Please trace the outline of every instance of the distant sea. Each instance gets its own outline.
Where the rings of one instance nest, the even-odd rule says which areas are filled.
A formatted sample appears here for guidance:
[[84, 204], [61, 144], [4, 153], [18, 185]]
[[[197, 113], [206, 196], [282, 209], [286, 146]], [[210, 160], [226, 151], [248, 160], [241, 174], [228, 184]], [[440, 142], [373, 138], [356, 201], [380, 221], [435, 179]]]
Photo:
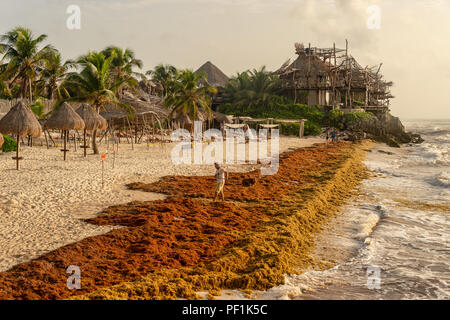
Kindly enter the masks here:
[[403, 121], [407, 130], [421, 134], [425, 140], [422, 144], [405, 146], [400, 149], [390, 148], [384, 145], [378, 145], [369, 152], [365, 164], [375, 173], [373, 177], [365, 180], [360, 188], [360, 192], [351, 203], [345, 206], [318, 240], [318, 247], [330, 248], [341, 257], [336, 266], [324, 271], [309, 271], [298, 276], [287, 276], [285, 285], [273, 288], [259, 296], [259, 298], [276, 299], [450, 299], [450, 119], [448, 120], [425, 120]]

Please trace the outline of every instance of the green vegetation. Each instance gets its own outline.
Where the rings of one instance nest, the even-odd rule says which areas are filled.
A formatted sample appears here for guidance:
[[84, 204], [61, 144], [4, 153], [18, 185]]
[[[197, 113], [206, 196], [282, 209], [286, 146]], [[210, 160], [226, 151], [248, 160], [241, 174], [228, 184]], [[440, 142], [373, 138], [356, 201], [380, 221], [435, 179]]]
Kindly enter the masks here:
[[[281, 123], [280, 126], [280, 130], [281, 134], [288, 135], [293, 135], [298, 136], [299, 134], [300, 124], [298, 123]], [[315, 136], [321, 134], [322, 131], [321, 126], [313, 122], [307, 121], [305, 124], [304, 130], [304, 134], [308, 136]]]
[[6, 135], [3, 135], [4, 141], [4, 142], [1, 149], [2, 149], [3, 152], [9, 152], [16, 151], [17, 149], [17, 142], [13, 139], [10, 137]]
[[40, 119], [44, 117], [44, 110], [45, 106], [42, 102], [41, 99], [36, 99], [36, 100], [30, 107], [33, 113]]
[[366, 103], [365, 102], [353, 99], [352, 102], [353, 106], [357, 107], [361, 107], [366, 105]]
[[36, 81], [36, 95], [45, 95], [49, 99], [62, 99], [65, 97], [69, 97], [69, 93], [63, 88], [62, 88], [61, 84], [69, 72], [70, 68], [74, 66], [73, 62], [69, 60], [64, 62], [62, 60], [61, 54], [58, 52], [52, 52], [48, 57], [48, 59], [43, 59], [43, 68], [41, 72], [39, 80]]
[[348, 127], [353, 125], [359, 121], [363, 119], [374, 117], [375, 116], [370, 113], [364, 112], [352, 112], [344, 113], [343, 111], [339, 110], [332, 110], [329, 114], [329, 118], [330, 126], [336, 127], [341, 129], [345, 129]]
[[134, 71], [134, 68], [141, 69], [143, 65], [143, 62], [135, 57], [135, 52], [128, 48], [124, 49], [116, 46], [109, 46], [101, 52], [107, 58], [112, 57], [110, 72], [111, 82], [114, 84], [116, 96], [120, 97], [123, 90], [127, 89], [133, 91], [137, 87], [139, 83], [137, 79], [145, 79], [145, 77], [142, 73]]
[[151, 81], [158, 85], [157, 90], [160, 96], [164, 98], [167, 97], [172, 90], [172, 86], [178, 75], [178, 70], [174, 66], [170, 65], [159, 64], [152, 70], [147, 71], [145, 74], [151, 76]]
[[10, 85], [3, 84], [1, 92], [4, 98], [11, 98], [15, 96], [19, 98], [27, 98], [32, 102], [36, 88], [35, 83], [41, 72], [40, 70], [45, 69], [45, 62], [49, 60], [56, 51], [51, 45], [42, 46], [42, 43], [46, 40], [47, 36], [43, 34], [35, 37], [29, 28], [18, 27], [0, 36], [0, 52], [3, 56], [1, 60], [6, 62], [0, 65], [0, 80], [5, 81], [10, 81]]
[[211, 97], [210, 93], [217, 93], [217, 89], [211, 86], [200, 86], [199, 84], [203, 81], [207, 82], [206, 75], [202, 74], [198, 74], [190, 70], [184, 70], [179, 72], [175, 80], [170, 81], [170, 92], [166, 92], [167, 95], [164, 102], [165, 106], [172, 109], [170, 115], [170, 119], [174, 113], [182, 113], [190, 115], [193, 120], [198, 119], [198, 111], [204, 111], [210, 119], [212, 114], [210, 107], [211, 103]]
[[365, 112], [349, 112], [344, 115], [344, 122], [347, 124], [353, 124], [362, 119], [373, 117], [373, 115], [369, 113]]
[[218, 111], [228, 114], [232, 114], [238, 116], [248, 116], [256, 118], [266, 118], [289, 119], [305, 119], [319, 124], [323, 122], [324, 118], [324, 113], [319, 106], [312, 106], [296, 104], [283, 97], [272, 98], [270, 109], [266, 110], [257, 106], [247, 111], [242, 111], [241, 108], [229, 103], [220, 106]]
[[[249, 116], [255, 118], [296, 119], [304, 119], [308, 120], [305, 124], [305, 135], [317, 135], [321, 133], [321, 126], [324, 122], [325, 114], [319, 106], [312, 106], [297, 104], [287, 98], [280, 95], [280, 81], [278, 76], [268, 73], [263, 66], [260, 70], [247, 71], [236, 75], [225, 88], [225, 103], [218, 107], [218, 111], [227, 114], [231, 114], [237, 116]], [[281, 133], [287, 135], [299, 135], [299, 123], [284, 123], [280, 125]]]
[[283, 98], [277, 95], [280, 91], [281, 87], [281, 83], [278, 76], [272, 74], [265, 70], [263, 66], [260, 70], [246, 71], [238, 74], [230, 80], [228, 84], [224, 87], [225, 103], [231, 103], [234, 107], [236, 112], [242, 113], [262, 112], [260, 111], [266, 112], [275, 111], [275, 105], [273, 104]]

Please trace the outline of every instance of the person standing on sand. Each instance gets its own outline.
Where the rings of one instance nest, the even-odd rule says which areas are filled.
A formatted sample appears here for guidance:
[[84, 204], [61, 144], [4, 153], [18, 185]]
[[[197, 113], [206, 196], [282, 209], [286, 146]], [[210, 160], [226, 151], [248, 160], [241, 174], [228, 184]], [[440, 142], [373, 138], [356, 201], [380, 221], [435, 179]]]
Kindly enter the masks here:
[[248, 143], [249, 141], [249, 128], [247, 124], [245, 124], [243, 128], [244, 133], [245, 143]]
[[228, 179], [228, 172], [220, 166], [220, 164], [216, 162], [215, 164], [216, 172], [215, 176], [217, 181], [216, 185], [214, 201], [215, 203], [220, 193], [223, 202], [224, 200], [224, 195], [223, 190], [225, 183]]
[[334, 127], [331, 133], [332, 142], [338, 141], [337, 140], [337, 132], [335, 128]]

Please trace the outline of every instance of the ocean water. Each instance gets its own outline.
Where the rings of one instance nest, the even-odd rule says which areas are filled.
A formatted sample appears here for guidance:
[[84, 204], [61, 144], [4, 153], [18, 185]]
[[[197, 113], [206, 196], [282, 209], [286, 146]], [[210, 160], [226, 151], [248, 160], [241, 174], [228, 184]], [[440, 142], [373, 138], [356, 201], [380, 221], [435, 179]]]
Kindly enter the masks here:
[[404, 121], [407, 130], [420, 133], [425, 140], [423, 144], [406, 146], [400, 149], [390, 148], [384, 145], [378, 145], [369, 152], [365, 163], [373, 172], [373, 177], [364, 181], [360, 188], [360, 192], [329, 224], [326, 229], [318, 238], [316, 256], [333, 262], [334, 267], [321, 271], [311, 270], [296, 276], [286, 276], [285, 284], [257, 294], [255, 299], [450, 299], [450, 120], [422, 120], [420, 121]]

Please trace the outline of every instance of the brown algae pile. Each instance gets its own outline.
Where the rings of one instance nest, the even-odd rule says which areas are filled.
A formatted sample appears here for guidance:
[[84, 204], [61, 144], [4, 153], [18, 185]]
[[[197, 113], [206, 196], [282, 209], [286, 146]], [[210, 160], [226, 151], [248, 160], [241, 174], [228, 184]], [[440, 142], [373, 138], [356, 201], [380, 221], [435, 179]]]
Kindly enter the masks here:
[[[332, 145], [320, 145], [285, 153], [281, 156], [279, 172], [275, 176], [259, 177], [258, 171], [245, 174], [233, 174], [226, 189], [226, 194], [236, 205], [251, 210], [264, 210], [261, 219], [251, 230], [244, 231], [230, 244], [220, 250], [216, 259], [209, 261], [200, 261], [194, 266], [175, 268], [159, 269], [142, 276], [136, 280], [101, 289], [94, 292], [72, 298], [79, 299], [174, 299], [179, 298], [198, 299], [196, 292], [208, 291], [213, 295], [218, 295], [221, 289], [264, 290], [283, 283], [285, 274], [299, 273], [303, 269], [315, 263], [310, 255], [314, 245], [314, 234], [319, 231], [326, 219], [336, 211], [351, 194], [353, 189], [369, 174], [362, 162], [365, 156], [363, 149], [367, 149], [370, 143], [351, 144], [342, 142]], [[210, 196], [211, 182], [208, 177], [168, 177], [160, 182], [149, 185], [131, 184], [130, 188], [152, 191], [164, 191], [176, 197], [189, 197], [198, 201], [205, 201], [204, 197]], [[242, 180], [254, 177], [257, 183], [249, 188], [242, 187]], [[183, 181], [193, 187], [187, 188]], [[181, 190], [187, 190], [183, 195]]]

